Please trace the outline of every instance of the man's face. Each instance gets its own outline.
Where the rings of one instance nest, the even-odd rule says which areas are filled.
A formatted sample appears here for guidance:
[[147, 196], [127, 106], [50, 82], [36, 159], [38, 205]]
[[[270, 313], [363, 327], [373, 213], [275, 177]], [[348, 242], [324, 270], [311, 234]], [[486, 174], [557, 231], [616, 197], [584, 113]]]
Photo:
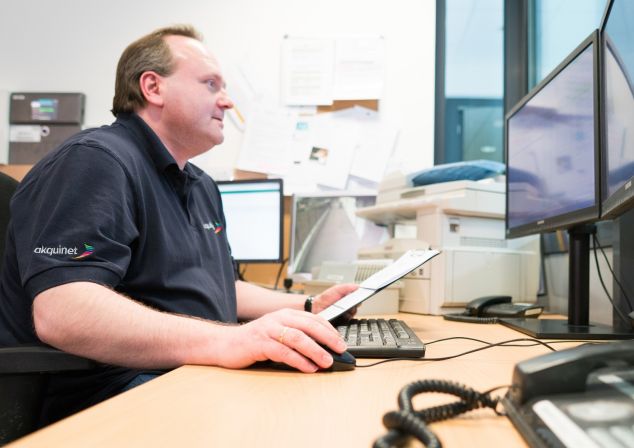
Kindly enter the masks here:
[[224, 80], [219, 66], [216, 60], [200, 41], [182, 36], [167, 36], [166, 40], [172, 52], [175, 62], [175, 71], [169, 76], [163, 78], [162, 94], [164, 102], [160, 119], [167, 135], [167, 146], [190, 158], [200, 154], [223, 142], [223, 122], [225, 111], [234, 107], [226, 93]]

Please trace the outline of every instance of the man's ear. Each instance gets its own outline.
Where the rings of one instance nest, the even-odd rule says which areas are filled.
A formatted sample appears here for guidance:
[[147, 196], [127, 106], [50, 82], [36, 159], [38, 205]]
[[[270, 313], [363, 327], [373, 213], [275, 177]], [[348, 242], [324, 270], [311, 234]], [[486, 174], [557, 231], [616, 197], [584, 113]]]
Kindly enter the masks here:
[[139, 82], [141, 91], [146, 101], [150, 104], [157, 106], [162, 106], [164, 101], [162, 96], [163, 90], [163, 81], [159, 74], [152, 71], [146, 71], [140, 77]]

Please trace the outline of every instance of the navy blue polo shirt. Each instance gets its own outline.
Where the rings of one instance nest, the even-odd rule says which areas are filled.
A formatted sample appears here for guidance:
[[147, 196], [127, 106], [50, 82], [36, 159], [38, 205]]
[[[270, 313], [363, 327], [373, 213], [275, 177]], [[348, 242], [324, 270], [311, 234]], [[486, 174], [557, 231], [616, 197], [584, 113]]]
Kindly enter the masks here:
[[[213, 180], [201, 170], [188, 162], [182, 171], [160, 140], [141, 118], [133, 114], [120, 116], [112, 125], [84, 131], [71, 138], [33, 167], [18, 187], [11, 204], [11, 216], [0, 286], [0, 345], [37, 342], [32, 323], [32, 303], [35, 296], [48, 288], [75, 281], [88, 281], [104, 285], [158, 310], [225, 322], [237, 322], [235, 272], [225, 231], [226, 226], [219, 192]], [[72, 387], [83, 387], [82, 396], [88, 395], [86, 388], [98, 397], [95, 402], [115, 393], [139, 372], [105, 365], [93, 372], [73, 374], [68, 383], [60, 380], [59, 395], [67, 395]]]

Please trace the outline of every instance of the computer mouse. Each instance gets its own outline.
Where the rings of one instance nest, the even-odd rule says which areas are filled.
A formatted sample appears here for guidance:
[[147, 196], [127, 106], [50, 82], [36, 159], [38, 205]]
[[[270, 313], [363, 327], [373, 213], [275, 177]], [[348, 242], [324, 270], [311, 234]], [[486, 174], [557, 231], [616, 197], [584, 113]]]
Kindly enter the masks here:
[[[348, 371], [356, 369], [356, 360], [353, 355], [346, 351], [342, 353], [336, 353], [327, 347], [323, 346], [321, 347], [328, 352], [333, 358], [333, 362], [331, 366], [327, 368], [322, 368], [318, 369], [318, 372], [325, 372]], [[281, 362], [275, 362], [270, 360], [268, 361], [260, 361], [253, 364], [252, 367], [259, 368], [268, 368], [297, 371], [295, 368]]]
[[322, 346], [333, 358], [333, 362], [331, 366], [322, 370], [321, 368], [317, 371], [345, 371], [354, 370], [356, 367], [356, 359], [347, 350], [342, 353], [337, 353], [326, 347]]

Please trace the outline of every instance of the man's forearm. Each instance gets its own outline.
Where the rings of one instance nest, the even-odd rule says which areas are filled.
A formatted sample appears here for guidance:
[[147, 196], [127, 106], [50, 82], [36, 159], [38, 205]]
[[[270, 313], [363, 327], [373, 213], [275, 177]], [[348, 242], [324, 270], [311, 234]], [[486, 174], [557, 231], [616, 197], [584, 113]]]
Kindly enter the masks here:
[[[106, 363], [135, 368], [171, 368], [186, 364], [216, 365], [231, 368], [241, 368], [266, 359], [283, 362], [305, 372], [314, 372], [318, 367], [327, 368], [332, 362], [332, 357], [318, 343], [338, 352], [346, 349], [338, 333], [327, 321], [315, 314], [301, 312], [305, 297], [273, 292], [239, 282], [238, 308], [244, 316], [260, 317], [244, 325], [230, 325], [162, 312], [151, 309], [102, 286], [88, 282], [77, 282], [54, 287], [39, 294], [34, 300], [33, 314], [36, 333], [43, 342], [68, 352]], [[316, 301], [318, 310], [355, 289], [354, 285], [338, 285], [319, 295]]]
[[267, 313], [284, 308], [289, 308], [299, 310], [303, 310], [306, 295], [289, 294], [278, 291], [274, 291], [241, 281], [236, 281], [236, 289], [238, 309], [238, 315], [240, 319], [249, 320], [260, 317]]
[[78, 282], [63, 285], [44, 291], [35, 298], [33, 307], [34, 323], [37, 335], [43, 342], [68, 352], [111, 364], [142, 368], [171, 368], [185, 364], [204, 364], [221, 365], [231, 331], [225, 326], [202, 320], [157, 311], [120, 295], [105, 287], [90, 282]]

